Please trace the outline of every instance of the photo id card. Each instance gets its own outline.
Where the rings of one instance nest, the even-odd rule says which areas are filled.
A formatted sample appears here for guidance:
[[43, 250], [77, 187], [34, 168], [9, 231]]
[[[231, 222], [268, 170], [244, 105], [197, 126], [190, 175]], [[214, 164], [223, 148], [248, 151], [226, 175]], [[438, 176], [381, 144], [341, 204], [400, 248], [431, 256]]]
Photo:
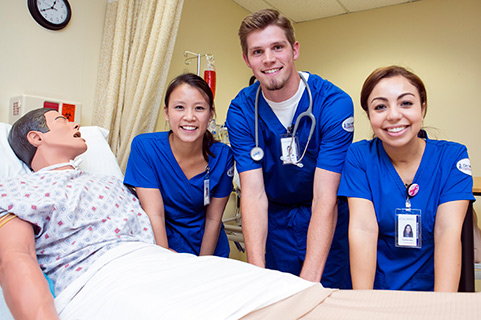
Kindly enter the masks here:
[[395, 242], [395, 247], [416, 248], [422, 248], [421, 225], [421, 210], [417, 209], [397, 208], [395, 216], [396, 217]]
[[285, 134], [281, 138], [281, 144], [282, 154], [281, 159], [283, 162], [283, 164], [289, 164], [296, 163], [299, 158], [299, 151], [298, 153], [299, 148], [298, 141], [297, 137], [293, 137], [290, 135]]
[[210, 194], [209, 179], [207, 178], [208, 179], [204, 179], [204, 206], [206, 206], [210, 204]]

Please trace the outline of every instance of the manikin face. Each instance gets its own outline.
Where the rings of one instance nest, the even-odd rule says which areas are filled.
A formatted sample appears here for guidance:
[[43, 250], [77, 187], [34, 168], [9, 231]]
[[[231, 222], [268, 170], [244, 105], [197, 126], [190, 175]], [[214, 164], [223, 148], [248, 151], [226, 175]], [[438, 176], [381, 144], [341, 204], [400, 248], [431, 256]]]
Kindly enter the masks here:
[[66, 118], [56, 111], [50, 111], [44, 114], [49, 131], [41, 134], [42, 138], [42, 146], [48, 148], [49, 152], [58, 152], [58, 156], [63, 155], [70, 160], [83, 153], [88, 149], [84, 139], [81, 136], [78, 123], [69, 122]]
[[184, 83], [173, 90], [169, 98], [168, 105], [164, 108], [166, 120], [169, 122], [173, 135], [172, 139], [178, 139], [183, 142], [198, 142], [202, 143], [204, 134], [206, 132], [209, 121], [213, 118], [213, 110], [211, 110], [206, 97], [196, 88]]
[[244, 55], [244, 59], [248, 67], [252, 69], [254, 75], [261, 85], [264, 92], [267, 96], [270, 91], [282, 90], [285, 86], [293, 85], [297, 90], [298, 80], [298, 76], [295, 68], [294, 61], [299, 57], [299, 45], [296, 41], [293, 48], [290, 44], [283, 30], [279, 26], [271, 25], [264, 29], [251, 32], [246, 38], [247, 44], [247, 56]]
[[421, 105], [419, 93], [416, 87], [410, 83], [407, 79], [401, 76], [390, 77], [383, 79], [375, 86], [368, 99], [368, 113], [372, 129], [375, 135], [382, 140], [384, 147], [403, 147], [408, 146], [416, 141], [417, 135], [421, 128], [425, 112], [425, 106]]

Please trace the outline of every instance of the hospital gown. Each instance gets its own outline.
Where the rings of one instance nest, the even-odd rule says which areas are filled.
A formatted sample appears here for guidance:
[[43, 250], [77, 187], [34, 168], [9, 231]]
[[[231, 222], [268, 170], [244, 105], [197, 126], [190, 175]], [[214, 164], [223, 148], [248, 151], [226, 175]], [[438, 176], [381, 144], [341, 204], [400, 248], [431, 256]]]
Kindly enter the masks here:
[[93, 262], [110, 249], [124, 242], [133, 242], [154, 243], [154, 238], [148, 217], [141, 208], [139, 202], [117, 177], [94, 175], [77, 170], [58, 170], [54, 171], [43, 171], [19, 177], [0, 180], [0, 217], [10, 212], [34, 225], [36, 251], [39, 264], [44, 273], [54, 282], [57, 295], [74, 280], [84, 273]]

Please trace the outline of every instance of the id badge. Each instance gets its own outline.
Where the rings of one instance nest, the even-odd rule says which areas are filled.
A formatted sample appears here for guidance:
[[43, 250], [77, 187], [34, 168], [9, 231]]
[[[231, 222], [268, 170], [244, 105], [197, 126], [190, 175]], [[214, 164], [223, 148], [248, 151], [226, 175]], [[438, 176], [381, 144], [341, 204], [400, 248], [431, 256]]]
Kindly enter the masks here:
[[422, 236], [421, 232], [422, 228], [421, 223], [421, 209], [396, 208], [396, 214], [395, 247], [416, 248], [422, 248]]
[[209, 183], [209, 179], [207, 178], [208, 179], [204, 179], [204, 198], [204, 206], [206, 206], [210, 204], [210, 200]]
[[289, 134], [285, 134], [281, 136], [281, 144], [282, 154], [281, 159], [283, 162], [283, 164], [289, 164], [296, 163], [299, 158], [299, 145], [297, 136], [295, 137]]

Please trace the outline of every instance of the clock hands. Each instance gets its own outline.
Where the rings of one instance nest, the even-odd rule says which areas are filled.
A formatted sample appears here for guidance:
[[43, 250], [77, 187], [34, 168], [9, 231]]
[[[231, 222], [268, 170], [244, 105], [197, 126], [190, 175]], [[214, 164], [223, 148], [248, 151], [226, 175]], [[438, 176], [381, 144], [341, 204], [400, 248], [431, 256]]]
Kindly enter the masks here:
[[42, 9], [39, 11], [43, 11], [41, 12], [49, 10], [54, 10], [58, 11], [55, 7], [55, 6], [57, 2], [57, 0], [55, 0], [52, 5], [51, 7]]

